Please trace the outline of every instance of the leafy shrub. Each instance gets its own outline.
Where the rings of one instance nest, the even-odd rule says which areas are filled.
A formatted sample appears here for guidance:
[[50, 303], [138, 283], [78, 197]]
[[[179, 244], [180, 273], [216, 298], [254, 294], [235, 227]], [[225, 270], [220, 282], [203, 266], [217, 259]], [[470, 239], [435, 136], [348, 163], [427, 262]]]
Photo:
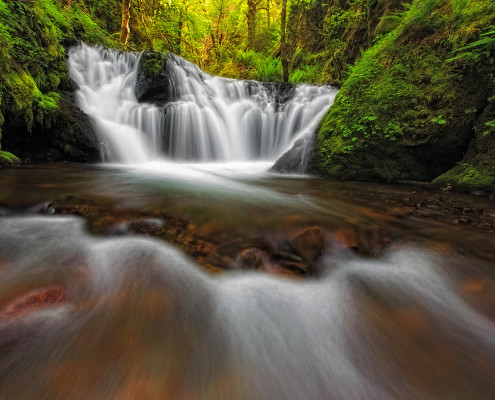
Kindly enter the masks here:
[[255, 63], [255, 61], [258, 57], [257, 53], [253, 50], [249, 49], [245, 51], [240, 49], [237, 53], [237, 60], [246, 67], [253, 67]]
[[297, 69], [292, 72], [289, 77], [289, 83], [314, 83], [318, 75], [318, 67], [314, 66], [306, 65], [301, 69]]
[[267, 82], [274, 81], [280, 81], [282, 76], [282, 67], [280, 58], [265, 57], [262, 57], [254, 59], [254, 67], [256, 71], [255, 78], [261, 81]]

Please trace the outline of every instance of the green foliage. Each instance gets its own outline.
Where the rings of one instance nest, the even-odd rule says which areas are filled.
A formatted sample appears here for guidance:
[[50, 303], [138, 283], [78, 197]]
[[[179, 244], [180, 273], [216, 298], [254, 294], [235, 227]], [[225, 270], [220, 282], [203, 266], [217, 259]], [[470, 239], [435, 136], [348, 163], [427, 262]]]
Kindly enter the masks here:
[[265, 58], [260, 57], [254, 59], [254, 67], [256, 71], [255, 75], [255, 79], [265, 82], [270, 82], [281, 81], [282, 75], [282, 67], [281, 63], [280, 58], [276, 57], [276, 58], [269, 57]]
[[473, 42], [467, 45], [454, 50], [456, 56], [447, 60], [447, 62], [462, 61], [478, 64], [481, 63], [486, 66], [490, 66], [493, 70], [495, 66], [495, 26], [491, 25], [486, 32], [480, 35], [480, 39]]
[[65, 50], [62, 44], [65, 40], [78, 38], [90, 43], [98, 43], [111, 46], [116, 44], [88, 11], [83, 0], [73, 0], [70, 7], [63, 8], [57, 0], [38, 0], [30, 2], [0, 0], [0, 130], [4, 124], [8, 124], [12, 132], [34, 132], [33, 127], [49, 128], [56, 118], [60, 87], [68, 81], [67, 67], [65, 61]]
[[[486, 82], [494, 79], [488, 67], [493, 64], [494, 27], [486, 29], [476, 24], [478, 20], [495, 21], [494, 4], [475, 0], [455, 3], [453, 8], [447, 8], [442, 0], [417, 0], [406, 6], [405, 12], [388, 18], [398, 24], [396, 29], [376, 42], [349, 71], [348, 77], [329, 112], [320, 126], [318, 137], [317, 165], [322, 172], [333, 176], [389, 180], [394, 179], [429, 179], [431, 172], [418, 161], [426, 157], [420, 152], [415, 153], [415, 147], [430, 142], [443, 143], [453, 131], [458, 135], [472, 135], [477, 109], [486, 102]], [[483, 123], [484, 130], [489, 133], [495, 124], [490, 118]], [[466, 79], [476, 70], [481, 76], [473, 82]], [[471, 30], [469, 35], [456, 33], [467, 29]], [[470, 37], [470, 43], [463, 42], [465, 37]], [[378, 149], [384, 152], [380, 158]]]
[[14, 155], [6, 151], [0, 150], [0, 167], [5, 166], [11, 166], [19, 164], [20, 162], [19, 158], [18, 158]]
[[255, 60], [259, 57], [255, 50], [250, 49], [246, 49], [248, 50], [239, 50], [237, 53], [237, 58], [238, 62], [242, 64], [246, 67], [253, 67], [255, 64]]
[[316, 81], [318, 73], [318, 66], [305, 65], [303, 68], [294, 70], [289, 77], [289, 82], [292, 83], [303, 83], [301, 82], [313, 83]]

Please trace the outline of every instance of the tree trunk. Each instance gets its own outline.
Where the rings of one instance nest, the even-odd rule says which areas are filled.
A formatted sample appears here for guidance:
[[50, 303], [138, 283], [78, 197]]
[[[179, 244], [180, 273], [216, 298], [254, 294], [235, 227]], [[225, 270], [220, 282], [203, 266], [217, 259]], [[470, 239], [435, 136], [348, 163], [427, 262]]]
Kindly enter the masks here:
[[130, 14], [130, 1], [132, 0], [122, 0], [122, 16], [121, 31], [120, 40], [123, 45], [126, 45], [128, 40], [130, 30], [129, 26]]
[[267, 28], [271, 27], [270, 26], [270, 0], [267, 0], [266, 4], [267, 18]]
[[181, 56], [182, 34], [183, 22], [184, 24], [182, 13], [181, 11], [180, 18], [178, 25], [177, 37], [176, 50], [176, 54], [180, 56]]
[[288, 83], [289, 74], [288, 67], [286, 39], [286, 16], [287, 0], [282, 0], [281, 21], [281, 33], [280, 46], [281, 60], [283, 72], [283, 81]]
[[247, 24], [248, 26], [248, 45], [249, 49], [254, 47], [256, 27], [256, 20], [257, 2], [254, 0], [248, 0]]

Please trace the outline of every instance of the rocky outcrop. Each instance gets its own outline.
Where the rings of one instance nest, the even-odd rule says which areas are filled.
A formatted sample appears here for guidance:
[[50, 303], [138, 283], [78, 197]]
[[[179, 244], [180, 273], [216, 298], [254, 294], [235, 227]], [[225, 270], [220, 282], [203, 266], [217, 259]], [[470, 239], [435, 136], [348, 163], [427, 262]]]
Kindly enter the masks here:
[[58, 102], [58, 106], [49, 120], [42, 125], [35, 125], [30, 133], [21, 126], [16, 126], [15, 122], [5, 121], [2, 145], [23, 160], [29, 162], [57, 162], [61, 161], [84, 162], [97, 162], [100, 158], [100, 144], [96, 134], [94, 125], [90, 118], [74, 104], [72, 92], [62, 92]]
[[[173, 74], [168, 69], [169, 62], [175, 62], [184, 66], [185, 70], [191, 67], [191, 64], [177, 56], [170, 53], [158, 52], [145, 52], [141, 57], [138, 72], [135, 92], [138, 102], [144, 102], [153, 103], [157, 105], [162, 105], [168, 101], [173, 101], [177, 96], [177, 90], [174, 90], [174, 79]], [[279, 106], [283, 105], [292, 98], [295, 92], [295, 85], [283, 82], [264, 82], [250, 81], [249, 89], [253, 91], [259, 90], [260, 86], [264, 88], [269, 98], [272, 99]], [[199, 75], [204, 75], [201, 71]]]
[[495, 119], [495, 102], [491, 101], [483, 110], [476, 122], [474, 128], [475, 135], [469, 145], [468, 150], [463, 158], [451, 169], [438, 177], [432, 182], [433, 186], [437, 187], [444, 190], [452, 190], [476, 194], [491, 195], [495, 195], [495, 142], [490, 127]]
[[171, 84], [171, 80], [167, 70], [167, 57], [166, 53], [156, 52], [146, 52], [141, 56], [138, 73], [135, 91], [137, 99], [140, 102], [162, 103], [169, 100], [169, 89]]
[[280, 106], [291, 100], [295, 93], [296, 86], [290, 83], [282, 82], [256, 82], [256, 84], [262, 85], [267, 91], [270, 98], [274, 99], [275, 103]]
[[308, 164], [314, 150], [314, 138], [312, 137], [301, 138], [294, 143], [291, 149], [284, 153], [274, 164], [271, 169], [273, 172], [288, 173], [299, 173], [299, 174], [308, 172]]
[[[489, 130], [485, 125], [493, 116], [484, 117], [485, 123], [479, 122], [493, 95], [494, 82], [487, 67], [479, 65], [485, 49], [477, 50], [481, 56], [475, 58], [469, 53], [463, 56], [466, 43], [460, 36], [448, 43], [441, 39], [452, 32], [448, 14], [438, 18], [445, 10], [433, 3], [421, 10], [424, 20], [422, 25], [411, 24], [406, 15], [396, 29], [368, 50], [354, 67], [320, 126], [312, 165], [323, 176], [339, 179], [370, 180], [393, 182], [408, 180], [430, 181], [452, 168], [454, 175], [465, 170], [471, 159], [476, 163], [474, 154], [490, 152], [491, 135], [480, 133]], [[487, 4], [483, 9], [472, 10], [472, 19], [486, 18], [495, 20]], [[483, 176], [489, 167], [469, 168], [467, 174], [476, 175], [492, 185], [495, 179]], [[452, 173], [437, 181], [440, 186], [452, 182], [452, 188], [462, 188], [461, 183], [455, 187]], [[479, 39], [485, 27], [480, 25], [469, 41]], [[461, 30], [471, 21], [457, 22], [456, 29]], [[436, 29], [423, 29], [428, 23]], [[489, 157], [484, 157], [484, 165], [488, 165]], [[463, 157], [471, 154], [469, 160]], [[487, 44], [480, 41], [480, 46]]]

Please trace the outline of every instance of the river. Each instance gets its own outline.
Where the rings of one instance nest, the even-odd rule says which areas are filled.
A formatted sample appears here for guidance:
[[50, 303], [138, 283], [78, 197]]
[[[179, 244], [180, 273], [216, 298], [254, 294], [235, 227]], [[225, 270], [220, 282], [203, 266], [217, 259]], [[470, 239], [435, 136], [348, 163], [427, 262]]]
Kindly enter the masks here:
[[[110, 163], [91, 165], [68, 164], [28, 165], [0, 172], [0, 399], [104, 399], [245, 400], [492, 399], [495, 392], [495, 205], [491, 199], [431, 190], [420, 186], [328, 181], [304, 175], [280, 175], [269, 171], [274, 161], [300, 135], [291, 128], [282, 146], [262, 154], [253, 145], [241, 156], [228, 146], [221, 152], [207, 152], [211, 145], [200, 145], [193, 161], [189, 141], [177, 147], [149, 144], [161, 137], [134, 121], [112, 119], [111, 126], [123, 125], [139, 153], [107, 145], [106, 156]], [[109, 117], [97, 106], [96, 117], [108, 138]], [[117, 106], [137, 107], [132, 96], [126, 93]], [[175, 101], [175, 109], [195, 100], [190, 94]], [[269, 129], [260, 124], [260, 131], [278, 138], [276, 124]], [[207, 106], [198, 107], [214, 120]], [[261, 110], [270, 103], [255, 103]]]

